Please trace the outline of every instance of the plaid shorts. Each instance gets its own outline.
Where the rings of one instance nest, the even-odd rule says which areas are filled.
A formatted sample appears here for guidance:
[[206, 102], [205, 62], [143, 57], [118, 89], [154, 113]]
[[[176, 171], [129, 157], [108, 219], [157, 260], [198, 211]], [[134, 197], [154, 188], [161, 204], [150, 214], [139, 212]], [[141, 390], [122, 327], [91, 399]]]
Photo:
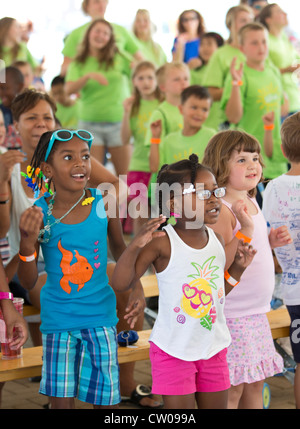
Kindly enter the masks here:
[[52, 397], [77, 397], [79, 400], [96, 405], [114, 405], [120, 403], [119, 368], [117, 357], [117, 352], [116, 329], [112, 327], [107, 328], [101, 327], [94, 329], [86, 329], [75, 331], [50, 334], [43, 334], [43, 357], [42, 378], [40, 386], [40, 393]]

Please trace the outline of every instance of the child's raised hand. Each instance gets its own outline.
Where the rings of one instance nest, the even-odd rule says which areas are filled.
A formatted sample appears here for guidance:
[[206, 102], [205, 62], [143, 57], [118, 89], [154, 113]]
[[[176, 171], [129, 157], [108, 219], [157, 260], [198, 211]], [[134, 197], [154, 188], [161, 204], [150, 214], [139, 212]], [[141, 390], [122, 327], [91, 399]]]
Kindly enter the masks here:
[[133, 96], [129, 97], [128, 98], [124, 100], [123, 105], [125, 112], [130, 113], [132, 108], [133, 103], [135, 99], [135, 98], [134, 94]]
[[160, 119], [151, 123], [150, 127], [152, 135], [152, 138], [159, 138], [161, 137], [162, 127], [162, 122]]
[[236, 69], [236, 67], [237, 57], [234, 57], [231, 63], [230, 68], [231, 75], [233, 80], [238, 82], [241, 81], [242, 81], [243, 73], [243, 65], [242, 61], [238, 69]]
[[269, 126], [274, 124], [274, 121], [275, 115], [274, 111], [272, 111], [267, 113], [262, 117], [262, 118], [264, 125]]
[[246, 204], [243, 200], [237, 200], [239, 201], [235, 201], [232, 205], [232, 210], [236, 216], [241, 225], [241, 228], [246, 229], [247, 229], [247, 233], [251, 236], [254, 228], [254, 226], [253, 221], [251, 215], [249, 215]]
[[164, 216], [160, 216], [160, 217], [149, 220], [141, 229], [133, 240], [131, 245], [134, 245], [139, 248], [142, 248], [148, 244], [152, 239], [157, 237], [164, 236], [166, 232], [162, 231], [156, 231], [159, 226], [166, 221], [166, 217]]
[[281, 247], [292, 243], [293, 241], [288, 229], [287, 226], [281, 226], [275, 229], [271, 228], [269, 235], [269, 241], [271, 248]]
[[252, 247], [249, 243], [242, 241], [244, 240], [239, 240], [237, 249], [234, 260], [237, 265], [241, 268], [246, 268], [252, 261], [254, 257], [257, 252], [257, 250]]
[[39, 233], [42, 226], [43, 216], [42, 209], [36, 206], [32, 206], [23, 212], [21, 216], [19, 225], [21, 236], [21, 241], [26, 240], [26, 244], [27, 243], [34, 246], [38, 238]]
[[100, 85], [104, 85], [104, 86], [108, 85], [108, 81], [104, 76], [104, 75], [98, 72], [90, 72], [89, 74], [89, 78], [94, 80], [98, 82]]

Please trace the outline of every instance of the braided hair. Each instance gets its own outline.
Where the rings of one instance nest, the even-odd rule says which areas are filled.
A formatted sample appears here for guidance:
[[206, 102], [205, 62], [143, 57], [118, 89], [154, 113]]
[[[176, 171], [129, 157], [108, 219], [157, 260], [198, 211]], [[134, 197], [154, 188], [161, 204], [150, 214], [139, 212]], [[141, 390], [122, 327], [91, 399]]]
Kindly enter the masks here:
[[[49, 142], [54, 131], [48, 131], [44, 133], [43, 133], [34, 152], [30, 165], [33, 172], [34, 173], [38, 168], [39, 170], [43, 161], [44, 163]], [[35, 177], [37, 187], [41, 190], [43, 186], [44, 180], [44, 175], [40, 174]], [[47, 188], [51, 189], [51, 183], [52, 179], [47, 180]], [[52, 150], [47, 161], [51, 158], [51, 154], [53, 153], [53, 150]], [[53, 148], [54, 150], [55, 145], [54, 143]]]
[[[211, 169], [199, 163], [199, 159], [197, 155], [193, 153], [189, 157], [188, 159], [184, 159], [172, 164], [164, 164], [159, 171], [157, 177], [157, 184], [160, 185], [165, 183], [170, 186], [173, 184], [178, 183], [183, 187], [184, 183], [191, 183], [195, 188], [195, 182], [197, 174], [200, 171], [206, 170], [211, 172]], [[163, 204], [163, 195], [162, 191], [158, 186], [156, 195], [159, 209], [159, 214], [167, 215], [169, 211]], [[171, 189], [171, 198], [175, 196]], [[163, 223], [160, 228], [161, 228], [167, 224]]]

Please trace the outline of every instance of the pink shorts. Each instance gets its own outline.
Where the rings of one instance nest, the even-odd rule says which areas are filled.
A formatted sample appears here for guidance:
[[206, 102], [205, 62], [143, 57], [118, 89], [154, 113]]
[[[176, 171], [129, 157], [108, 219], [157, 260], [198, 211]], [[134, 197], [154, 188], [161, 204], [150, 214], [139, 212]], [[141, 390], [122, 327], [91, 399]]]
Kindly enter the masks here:
[[197, 392], [215, 392], [227, 390], [230, 386], [229, 372], [226, 357], [227, 349], [224, 349], [209, 359], [208, 360], [186, 361], [176, 358], [166, 353], [150, 341], [150, 357], [152, 369], [152, 393], [160, 395], [185, 395]]
[[131, 185], [138, 184], [143, 184], [145, 186], [142, 188], [137, 186], [136, 192], [133, 191], [135, 191], [134, 187], [132, 187], [132, 191], [128, 197], [128, 200], [131, 200], [136, 197], [140, 195], [140, 197], [148, 206], [148, 186], [151, 175], [152, 174], [148, 172], [136, 171], [129, 171], [127, 175], [127, 186], [130, 187]]

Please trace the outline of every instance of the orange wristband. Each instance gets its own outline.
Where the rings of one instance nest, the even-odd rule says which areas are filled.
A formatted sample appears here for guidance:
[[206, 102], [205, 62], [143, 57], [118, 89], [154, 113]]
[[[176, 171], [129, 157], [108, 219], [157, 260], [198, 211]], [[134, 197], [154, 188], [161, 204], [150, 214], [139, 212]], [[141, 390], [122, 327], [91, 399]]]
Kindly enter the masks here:
[[160, 144], [161, 140], [160, 138], [151, 138], [150, 141], [151, 144]]
[[264, 125], [264, 130], [273, 130], [274, 128], [274, 124], [269, 124], [271, 125]]
[[227, 270], [224, 273], [224, 277], [228, 284], [229, 282], [230, 286], [235, 287], [238, 283], [239, 285], [239, 281], [238, 281], [232, 277], [230, 275]]
[[30, 262], [35, 260], [37, 256], [37, 252], [35, 250], [34, 254], [27, 256], [22, 256], [19, 252], [19, 256], [20, 260], [24, 261], [25, 262]]
[[240, 241], [241, 238], [244, 242], [249, 243], [251, 242], [252, 238], [250, 238], [245, 235], [238, 230], [235, 235]]
[[232, 81], [232, 85], [235, 86], [242, 86], [243, 85], [243, 81], [239, 80], [241, 81]]

